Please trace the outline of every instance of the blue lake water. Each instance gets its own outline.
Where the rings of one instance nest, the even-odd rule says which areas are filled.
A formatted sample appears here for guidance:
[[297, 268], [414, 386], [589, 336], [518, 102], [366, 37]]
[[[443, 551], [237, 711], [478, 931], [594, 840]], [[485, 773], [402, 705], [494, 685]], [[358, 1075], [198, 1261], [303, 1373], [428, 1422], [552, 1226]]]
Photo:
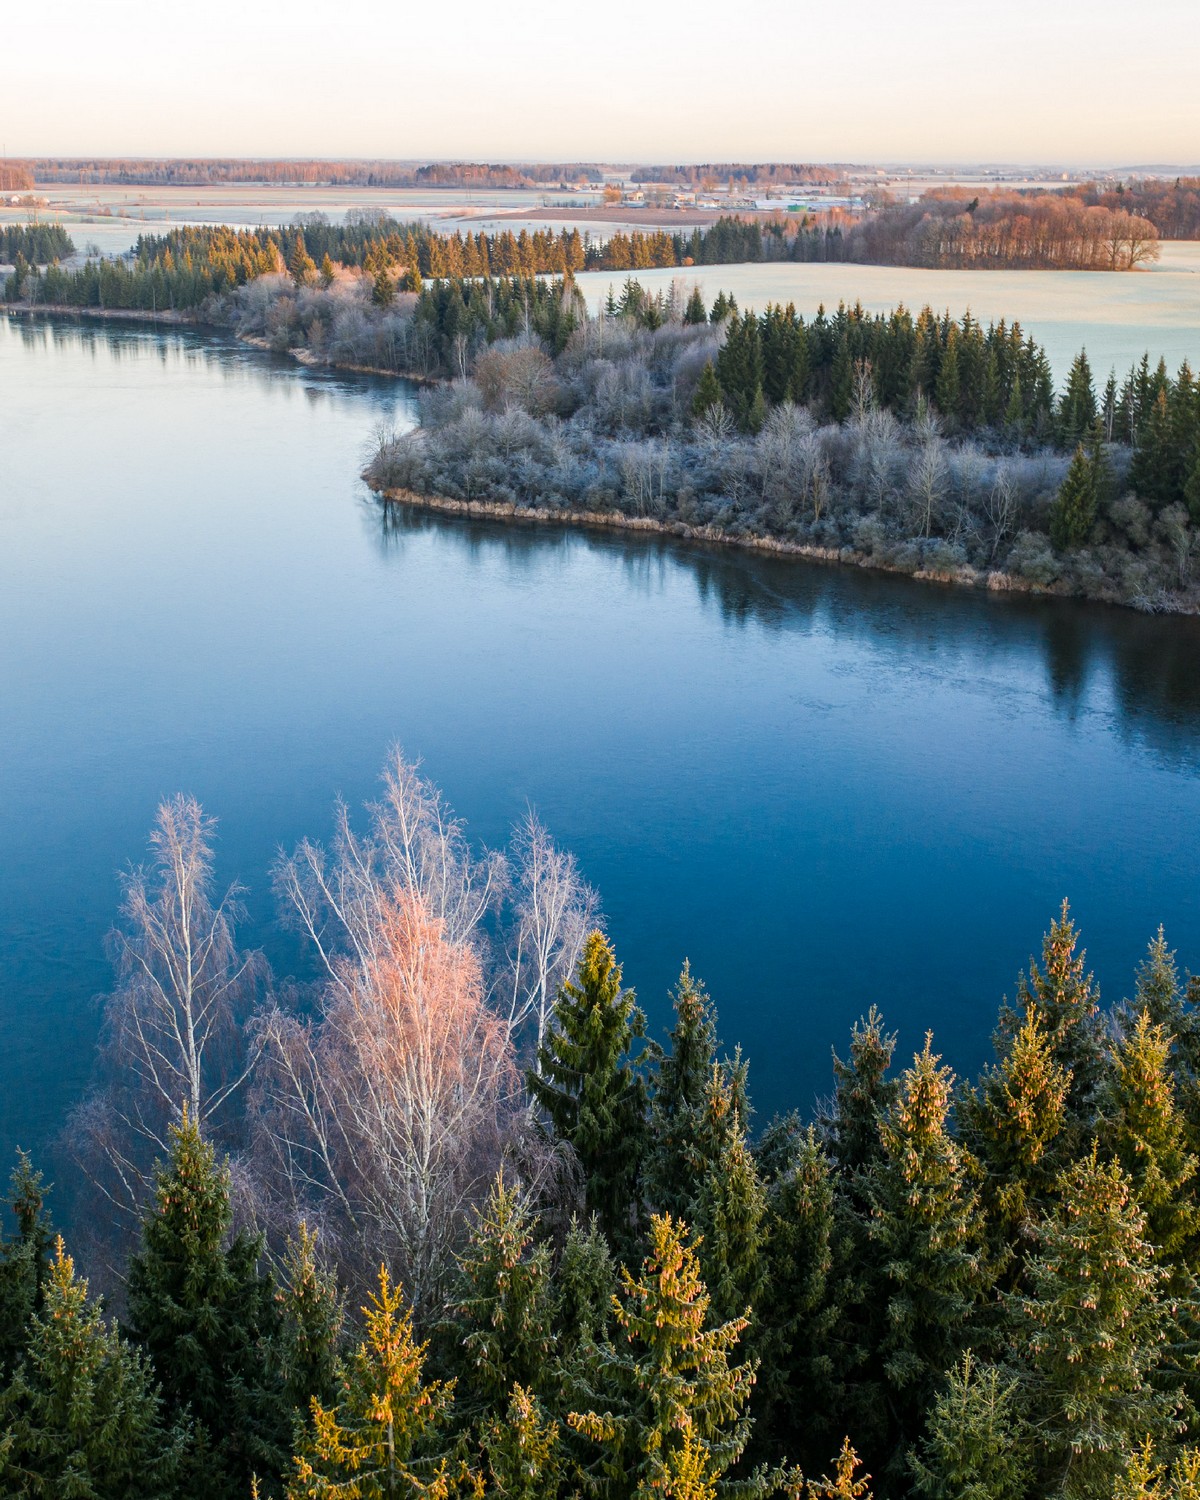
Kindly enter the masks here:
[[278, 845], [328, 831], [333, 797], [368, 798], [390, 742], [420, 756], [478, 838], [496, 845], [531, 802], [601, 892], [611, 932], [657, 1035], [668, 1020], [667, 990], [686, 955], [717, 1000], [725, 1043], [746, 1048], [759, 1117], [829, 1089], [829, 1055], [867, 1005], [878, 1002], [910, 1052], [928, 1025], [954, 1065], [973, 1069], [987, 1054], [996, 1009], [1064, 895], [1070, 895], [1106, 998], [1118, 999], [1159, 920], [1184, 961], [1200, 968], [1200, 623], [1071, 604], [992, 598], [848, 570], [631, 538], [384, 516], [356, 477], [375, 427], [409, 417], [412, 397], [401, 385], [323, 376], [200, 336], [0, 322], [0, 1151], [43, 1146], [89, 1076], [120, 866], [141, 856], [157, 800], [176, 790], [193, 791], [220, 820], [220, 872], [251, 887], [245, 936], [286, 972], [297, 956], [276, 926], [266, 873]]

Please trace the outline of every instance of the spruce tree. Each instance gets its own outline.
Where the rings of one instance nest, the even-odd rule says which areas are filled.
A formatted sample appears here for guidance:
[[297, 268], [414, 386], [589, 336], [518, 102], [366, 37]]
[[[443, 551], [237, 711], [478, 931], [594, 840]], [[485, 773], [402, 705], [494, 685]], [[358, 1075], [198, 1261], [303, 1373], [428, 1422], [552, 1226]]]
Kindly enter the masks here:
[[43, 1288], [50, 1269], [50, 1252], [54, 1236], [45, 1201], [46, 1191], [41, 1173], [35, 1170], [28, 1155], [18, 1150], [17, 1163], [10, 1177], [10, 1204], [16, 1224], [16, 1236], [0, 1244], [0, 1384], [8, 1376], [24, 1348], [30, 1319], [41, 1307]]
[[533, 1393], [517, 1384], [513, 1389], [503, 1416], [488, 1423], [483, 1432], [482, 1445], [488, 1494], [500, 1500], [558, 1500], [562, 1481], [562, 1463], [559, 1425], [546, 1414]]
[[1181, 981], [1174, 954], [1167, 946], [1164, 929], [1160, 926], [1136, 972], [1134, 998], [1123, 1003], [1119, 1010], [1119, 1018], [1126, 1027], [1134, 1025], [1139, 1015], [1145, 1014], [1153, 1024], [1162, 1027], [1170, 1043], [1169, 1062], [1178, 1102], [1188, 1120], [1194, 1149], [1200, 1142], [1200, 1014]]
[[909, 1459], [917, 1494], [928, 1500], [1025, 1500], [1031, 1476], [1029, 1452], [1032, 1436], [1020, 1412], [1018, 1381], [995, 1366], [979, 1365], [969, 1349], [950, 1371], [928, 1417], [926, 1434]]
[[866, 1231], [877, 1267], [874, 1290], [881, 1303], [882, 1333], [878, 1352], [894, 1416], [898, 1447], [891, 1467], [901, 1464], [940, 1376], [958, 1358], [979, 1293], [982, 1228], [976, 1197], [970, 1182], [971, 1164], [952, 1133], [949, 1115], [954, 1077], [932, 1050], [930, 1035], [901, 1080], [899, 1094], [880, 1126], [883, 1154], [871, 1169], [866, 1189], [871, 1215]]
[[45, 1282], [43, 1306], [30, 1320], [27, 1348], [8, 1387], [0, 1396], [0, 1427], [7, 1439], [0, 1448], [0, 1490], [9, 1497], [78, 1497], [82, 1500], [164, 1500], [173, 1494], [182, 1448], [181, 1433], [164, 1428], [159, 1396], [148, 1361], [104, 1322], [99, 1304], [89, 1300], [86, 1280], [79, 1279], [60, 1239]]
[[553, 1021], [538, 1054], [538, 1070], [527, 1075], [530, 1095], [545, 1113], [556, 1136], [573, 1147], [582, 1168], [587, 1204], [611, 1239], [619, 1243], [629, 1236], [638, 1211], [638, 1186], [645, 1140], [645, 1084], [632, 1065], [629, 1049], [644, 1035], [645, 1021], [632, 992], [621, 989], [621, 970], [604, 935], [594, 931], [585, 941], [575, 983], [564, 983], [555, 1006]]
[[704, 366], [693, 397], [691, 409], [693, 417], [700, 419], [705, 417], [712, 408], [720, 408], [723, 404], [722, 390], [713, 364], [710, 359]]
[[983, 1073], [977, 1085], [965, 1092], [958, 1109], [964, 1138], [981, 1168], [983, 1199], [994, 1271], [999, 1274], [1010, 1261], [1009, 1284], [1018, 1273], [1042, 1209], [1063, 1162], [1065, 1121], [1071, 1073], [1055, 1061], [1052, 1040], [1037, 1014], [1028, 1014], [1014, 1035], [996, 1037], [1003, 1056]]
[[697, 284], [692, 290], [684, 311], [683, 319], [684, 325], [704, 325], [708, 320], [705, 305], [700, 288]]
[[1097, 416], [1097, 403], [1090, 365], [1084, 350], [1072, 362], [1063, 396], [1059, 404], [1058, 421], [1060, 437], [1064, 443], [1079, 443], [1087, 436]]
[[834, 1053], [835, 1094], [832, 1115], [828, 1123], [828, 1131], [833, 1157], [843, 1174], [852, 1179], [879, 1159], [881, 1152], [879, 1124], [898, 1096], [898, 1082], [888, 1076], [896, 1042], [895, 1033], [886, 1033], [881, 1013], [873, 1005], [867, 1015], [856, 1022], [852, 1030], [849, 1058], [845, 1062]]
[[1129, 1177], [1146, 1220], [1147, 1234], [1156, 1252], [1156, 1260], [1167, 1270], [1175, 1296], [1193, 1293], [1192, 1268], [1200, 1264], [1200, 1202], [1196, 1201], [1200, 1160], [1188, 1148], [1185, 1123], [1177, 1105], [1169, 1063], [1170, 1042], [1163, 1027], [1153, 1023], [1144, 1009], [1114, 1051], [1104, 1110], [1104, 1139]]
[[554, 1275], [554, 1328], [561, 1356], [568, 1359], [579, 1347], [603, 1342], [608, 1336], [611, 1322], [613, 1298], [617, 1288], [617, 1271], [606, 1239], [593, 1217], [586, 1227], [572, 1220]]
[[1028, 1262], [1023, 1290], [1005, 1295], [1014, 1372], [1021, 1380], [1023, 1405], [1037, 1424], [1037, 1495], [1085, 1500], [1107, 1493], [1128, 1456], [1146, 1437], [1169, 1438], [1177, 1433], [1181, 1393], [1154, 1383], [1167, 1335], [1167, 1310], [1159, 1296], [1165, 1274], [1158, 1266], [1130, 1180], [1117, 1162], [1102, 1162], [1094, 1145], [1090, 1153], [1064, 1170], [1056, 1185], [1056, 1198], [1041, 1227], [1039, 1250]]
[[762, 1290], [764, 1274], [766, 1195], [747, 1141], [742, 1113], [733, 1101], [729, 1078], [715, 1066], [708, 1086], [713, 1113], [725, 1122], [720, 1145], [707, 1163], [692, 1210], [692, 1224], [697, 1234], [700, 1264], [716, 1317], [723, 1321], [751, 1315]]
[[1200, 526], [1200, 440], [1196, 446], [1195, 454], [1190, 466], [1183, 490], [1182, 498], [1187, 507], [1192, 523]]
[[1017, 990], [1018, 1010], [1006, 1002], [1001, 1012], [1000, 1034], [1014, 1034], [1024, 1018], [1035, 1017], [1049, 1039], [1055, 1063], [1071, 1074], [1067, 1102], [1067, 1124], [1078, 1132], [1088, 1130], [1094, 1118], [1097, 1091], [1103, 1075], [1104, 1057], [1098, 992], [1091, 974], [1085, 971], [1086, 952], [1077, 952], [1078, 932], [1070, 917], [1069, 904], [1064, 900], [1060, 915], [1043, 939], [1042, 968], [1031, 959], [1029, 976], [1019, 975]]
[[423, 1380], [426, 1348], [414, 1339], [411, 1309], [404, 1309], [402, 1294], [381, 1267], [378, 1291], [364, 1308], [365, 1336], [344, 1365], [336, 1405], [312, 1404], [312, 1428], [302, 1436], [287, 1487], [288, 1500], [323, 1500], [340, 1495], [359, 1500], [445, 1500], [457, 1471], [448, 1468], [449, 1427], [453, 1404], [453, 1385]]
[[272, 1277], [259, 1269], [263, 1239], [241, 1231], [230, 1237], [229, 1174], [186, 1113], [181, 1125], [171, 1128], [172, 1147], [169, 1162], [158, 1167], [154, 1199], [143, 1220], [141, 1247], [131, 1259], [128, 1281], [130, 1333], [150, 1355], [171, 1409], [189, 1408], [196, 1421], [199, 1454], [192, 1482], [196, 1496], [243, 1496], [253, 1474], [268, 1478], [282, 1473], [289, 1439], [290, 1413], [284, 1396], [277, 1346], [280, 1316]]
[[482, 1407], [495, 1409], [505, 1401], [515, 1384], [534, 1391], [545, 1387], [554, 1341], [552, 1327], [553, 1310], [549, 1251], [545, 1245], [534, 1246], [535, 1219], [518, 1187], [505, 1185], [501, 1174], [494, 1182], [484, 1205], [478, 1211], [466, 1249], [460, 1258], [460, 1281], [455, 1297], [454, 1334], [460, 1345], [461, 1393]]
[[755, 1398], [761, 1414], [755, 1437], [779, 1460], [786, 1454], [802, 1463], [818, 1461], [835, 1441], [845, 1403], [841, 1379], [845, 1358], [839, 1359], [846, 1332], [838, 1292], [839, 1252], [834, 1168], [812, 1126], [800, 1138], [791, 1167], [771, 1185], [768, 1198], [765, 1283], [755, 1310], [758, 1315], [756, 1345], [763, 1359]]
[[1067, 473], [1051, 507], [1049, 522], [1050, 537], [1054, 547], [1061, 551], [1081, 545], [1087, 538], [1095, 521], [1098, 499], [1095, 469], [1082, 444], [1078, 444]]
[[288, 1241], [282, 1261], [282, 1284], [277, 1295], [282, 1314], [276, 1347], [286, 1402], [306, 1417], [313, 1397], [326, 1404], [333, 1398], [340, 1341], [344, 1320], [344, 1299], [338, 1288], [336, 1278], [319, 1262], [317, 1234], [301, 1221], [296, 1237]]
[[[596, 1455], [586, 1474], [589, 1489], [606, 1500], [650, 1500], [662, 1495], [719, 1496], [735, 1488], [725, 1477], [744, 1452], [751, 1428], [747, 1408], [755, 1375], [750, 1365], [733, 1363], [746, 1322], [739, 1318], [713, 1327], [709, 1299], [694, 1249], [688, 1244], [683, 1226], [664, 1216], [653, 1216], [649, 1232], [649, 1251], [637, 1279], [625, 1268], [615, 1314], [619, 1329], [616, 1345], [599, 1351], [588, 1381], [591, 1404], [570, 1411], [567, 1423], [595, 1445]], [[758, 1474], [739, 1481], [735, 1491], [744, 1497], [765, 1493], [766, 1481]]]
[[297, 233], [288, 265], [288, 269], [295, 285], [299, 287], [309, 284], [316, 276], [316, 265], [307, 251], [303, 233]]
[[689, 1216], [706, 1167], [697, 1138], [705, 1109], [717, 1045], [716, 1022], [711, 1002], [702, 985], [693, 979], [689, 965], [685, 962], [672, 998], [676, 1021], [670, 1034], [670, 1048], [656, 1064], [649, 1120], [650, 1143], [646, 1162], [645, 1191], [651, 1210], [678, 1218]]

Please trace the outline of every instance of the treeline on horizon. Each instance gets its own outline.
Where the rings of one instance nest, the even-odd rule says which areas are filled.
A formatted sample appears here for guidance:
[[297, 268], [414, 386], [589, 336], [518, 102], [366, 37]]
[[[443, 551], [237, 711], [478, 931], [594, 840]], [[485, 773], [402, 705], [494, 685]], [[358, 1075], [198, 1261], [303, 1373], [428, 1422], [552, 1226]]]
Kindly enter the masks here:
[[[600, 181], [611, 169], [597, 163], [553, 163], [403, 162], [380, 160], [76, 158], [31, 158], [6, 169], [23, 174], [18, 186], [33, 186], [34, 180], [63, 183], [203, 186], [229, 182], [296, 183], [336, 186], [532, 188]], [[719, 185], [766, 186], [812, 183], [828, 185], [842, 180], [842, 169], [803, 163], [727, 163], [639, 166], [630, 171], [630, 181], [695, 186]]]
[[13, 1176], [13, 1229], [0, 1246], [0, 1488], [10, 1496], [85, 1494], [100, 1500], [242, 1500], [246, 1496], [541, 1500], [767, 1500], [1194, 1500], [1200, 1488], [1200, 981], [1181, 976], [1162, 930], [1152, 937], [1128, 998], [1104, 1010], [1066, 903], [999, 1013], [992, 1060], [973, 1081], [955, 1079], [929, 1036], [909, 1061], [874, 1006], [855, 1024], [825, 1102], [754, 1128], [748, 1059], [721, 1049], [714, 1005], [685, 962], [665, 1046], [654, 1043], [576, 865], [528, 815], [506, 853], [476, 851], [434, 787], [396, 752], [362, 830], [340, 806], [329, 846], [303, 841], [274, 871], [285, 918], [311, 946], [318, 978], [297, 989], [237, 945], [238, 892], [216, 887], [212, 821], [191, 798], [160, 807], [146, 865], [126, 874], [95, 1089], [62, 1132], [75, 1166], [73, 1239], [93, 1278], [112, 1292], [107, 1314], [52, 1230], [43, 1181], [26, 1158]]

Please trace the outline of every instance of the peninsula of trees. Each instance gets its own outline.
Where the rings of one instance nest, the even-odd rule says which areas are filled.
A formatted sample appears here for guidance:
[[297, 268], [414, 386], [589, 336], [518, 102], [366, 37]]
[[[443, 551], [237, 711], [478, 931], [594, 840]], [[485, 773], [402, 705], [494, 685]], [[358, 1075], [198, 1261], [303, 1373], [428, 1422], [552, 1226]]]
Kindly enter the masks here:
[[1128, 998], [1104, 1009], [1065, 903], [998, 1016], [994, 1059], [973, 1082], [954, 1077], [930, 1036], [906, 1059], [875, 1007], [855, 1025], [823, 1106], [754, 1124], [747, 1060], [720, 1047], [715, 1006], [684, 962], [665, 1044], [653, 1041], [576, 865], [530, 815], [507, 854], [477, 852], [434, 788], [396, 753], [364, 828], [339, 807], [332, 844], [302, 843], [275, 871], [285, 915], [311, 946], [318, 978], [304, 990], [279, 982], [237, 942], [237, 895], [214, 884], [212, 823], [192, 799], [161, 806], [146, 867], [126, 876], [97, 1090], [69, 1121], [63, 1140], [82, 1169], [72, 1242], [113, 1296], [106, 1311], [52, 1227], [41, 1175], [22, 1157], [13, 1179], [11, 1232], [0, 1245], [0, 1492], [15, 1497], [79, 1495], [105, 1500], [350, 1500], [649, 1500], [1195, 1500], [1200, 1479], [1197, 1331], [1200, 1298], [1200, 984], [1181, 976], [1162, 930], [1152, 936]]
[[1200, 550], [1200, 391], [1186, 363], [1174, 378], [1147, 360], [1097, 393], [1086, 354], [1077, 356], [1063, 391], [1056, 396], [1045, 354], [1019, 327], [898, 308], [887, 317], [844, 306], [806, 321], [789, 306], [742, 314], [723, 293], [710, 308], [681, 285], [654, 297], [630, 280], [598, 317], [590, 317], [567, 285], [427, 286], [393, 337], [410, 327], [409, 353], [458, 378], [422, 399], [420, 427], [383, 440], [367, 478], [388, 499], [551, 519], [651, 526], [690, 537], [763, 545], [998, 589], [1035, 588], [1158, 609], [1195, 610], [1200, 601], [1192, 566]]

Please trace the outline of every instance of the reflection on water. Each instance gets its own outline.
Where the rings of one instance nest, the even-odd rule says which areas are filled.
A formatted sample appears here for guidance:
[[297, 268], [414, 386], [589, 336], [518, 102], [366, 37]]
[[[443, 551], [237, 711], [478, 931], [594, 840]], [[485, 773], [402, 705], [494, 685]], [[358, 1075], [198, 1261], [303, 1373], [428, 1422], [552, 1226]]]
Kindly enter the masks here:
[[398, 383], [320, 374], [199, 334], [0, 320], [3, 456], [0, 501], [0, 1153], [43, 1141], [88, 1074], [119, 867], [140, 856], [157, 799], [175, 790], [193, 791], [220, 820], [221, 872], [250, 886], [248, 936], [286, 973], [298, 962], [275, 923], [267, 873], [277, 846], [328, 830], [331, 799], [365, 800], [391, 741], [420, 756], [477, 837], [495, 846], [531, 802], [602, 893], [611, 931], [656, 1032], [668, 1018], [667, 991], [686, 955], [717, 999], [725, 1042], [746, 1047], [760, 1116], [829, 1088], [829, 1050], [875, 1000], [910, 1048], [929, 1024], [954, 1065], [973, 1068], [986, 1053], [995, 1010], [1064, 894], [1071, 896], [1108, 998], [1128, 987], [1142, 945], [1160, 920], [1186, 963], [1200, 968], [1198, 623], [1067, 603], [969, 593], [853, 570], [644, 537], [424, 517], [376, 504], [356, 477], [374, 427], [411, 419], [413, 394]]
[[587, 532], [530, 524], [515, 526], [476, 518], [450, 519], [372, 500], [362, 502], [383, 554], [402, 565], [406, 536], [436, 534], [477, 565], [485, 554], [500, 556], [510, 571], [534, 569], [556, 552], [565, 557], [580, 546], [613, 556], [629, 589], [660, 596], [671, 572], [682, 571], [694, 581], [698, 601], [731, 627], [759, 626], [768, 634], [833, 629], [841, 638], [935, 665], [968, 651], [977, 669], [1040, 655], [1050, 703], [1070, 720], [1082, 712], [1110, 712], [1124, 737], [1133, 737], [1189, 770], [1200, 767], [1200, 618], [1149, 616], [1103, 606], [1009, 594], [993, 595], [915, 582], [902, 577], [636, 533]]

